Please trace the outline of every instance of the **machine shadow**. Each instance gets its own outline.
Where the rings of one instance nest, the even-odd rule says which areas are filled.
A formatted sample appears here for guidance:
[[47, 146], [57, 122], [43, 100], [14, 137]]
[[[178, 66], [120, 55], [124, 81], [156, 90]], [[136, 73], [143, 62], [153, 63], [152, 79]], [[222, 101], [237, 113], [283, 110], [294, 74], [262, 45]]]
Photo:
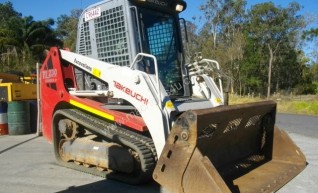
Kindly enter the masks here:
[[138, 185], [131, 185], [119, 182], [112, 180], [106, 179], [100, 181], [80, 186], [72, 186], [65, 190], [60, 191], [55, 193], [100, 193], [104, 192], [111, 193], [169, 193], [160, 189], [162, 188], [156, 183], [152, 181], [146, 184]]

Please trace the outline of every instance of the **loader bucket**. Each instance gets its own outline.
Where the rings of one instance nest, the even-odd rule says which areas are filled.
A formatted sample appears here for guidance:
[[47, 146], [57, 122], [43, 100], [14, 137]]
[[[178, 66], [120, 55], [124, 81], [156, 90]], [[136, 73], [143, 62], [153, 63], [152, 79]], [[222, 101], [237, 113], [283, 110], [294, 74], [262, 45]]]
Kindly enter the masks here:
[[263, 102], [231, 106], [226, 106], [203, 110], [187, 111], [180, 116], [175, 123], [168, 138], [165, 146], [154, 171], [153, 178], [167, 190], [171, 193], [195, 193], [246, 192], [254, 193], [261, 192], [273, 192], [277, 190], [301, 172], [306, 167], [306, 161], [304, 156], [300, 149], [296, 146], [286, 133], [275, 127], [276, 103], [269, 101]]

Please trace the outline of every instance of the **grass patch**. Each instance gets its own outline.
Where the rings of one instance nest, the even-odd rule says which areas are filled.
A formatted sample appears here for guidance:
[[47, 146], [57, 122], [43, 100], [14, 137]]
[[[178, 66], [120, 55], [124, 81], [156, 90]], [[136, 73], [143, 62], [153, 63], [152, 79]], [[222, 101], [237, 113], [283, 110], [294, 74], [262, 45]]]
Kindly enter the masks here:
[[318, 115], [318, 101], [280, 101], [276, 104], [278, 104], [278, 112], [288, 113], [297, 114], [314, 115]]
[[[317, 96], [313, 96], [311, 97], [303, 97], [302, 99], [298, 98], [286, 98], [272, 99], [270, 100], [274, 100], [277, 104], [277, 111], [280, 113], [301, 114], [318, 116], [318, 98]], [[265, 99], [257, 97], [254, 98], [250, 97], [242, 97], [235, 95], [231, 95], [230, 98], [229, 103], [230, 105], [248, 103], [262, 101], [266, 100]]]
[[264, 101], [264, 99], [256, 97], [255, 98], [249, 97], [247, 97], [243, 96], [243, 97], [236, 95], [230, 95], [229, 100], [229, 105], [241, 104], [254, 102], [263, 101]]

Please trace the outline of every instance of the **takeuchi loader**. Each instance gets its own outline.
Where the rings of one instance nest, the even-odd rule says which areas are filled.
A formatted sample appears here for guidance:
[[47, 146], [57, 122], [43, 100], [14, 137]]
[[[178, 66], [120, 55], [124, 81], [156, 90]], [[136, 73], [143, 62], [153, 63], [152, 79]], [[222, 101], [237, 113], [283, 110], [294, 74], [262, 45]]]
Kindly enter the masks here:
[[276, 104], [271, 101], [239, 105], [226, 105], [222, 84], [222, 76], [219, 64], [214, 60], [199, 58], [191, 63], [186, 64], [182, 36], [186, 30], [183, 20], [177, 15], [186, 9], [186, 3], [181, 0], [106, 0], [88, 7], [79, 19], [76, 53], [54, 47], [50, 49], [40, 71], [42, 128], [44, 136], [53, 143], [56, 159], [60, 165], [88, 173], [132, 184], [141, 184], [153, 179], [171, 193], [254, 192], [273, 192], [280, 188], [304, 169], [306, 165], [305, 157], [301, 151], [292, 141], [286, 133], [275, 126]]

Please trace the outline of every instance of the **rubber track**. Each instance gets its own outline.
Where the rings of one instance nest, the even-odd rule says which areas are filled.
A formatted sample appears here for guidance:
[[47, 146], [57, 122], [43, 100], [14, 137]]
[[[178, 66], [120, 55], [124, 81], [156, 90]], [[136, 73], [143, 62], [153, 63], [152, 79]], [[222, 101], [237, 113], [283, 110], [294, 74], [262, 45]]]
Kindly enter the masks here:
[[[139, 156], [141, 164], [141, 169], [139, 173], [132, 175], [117, 172], [103, 171], [98, 171], [95, 167], [87, 168], [81, 165], [77, 165], [72, 162], [65, 162], [60, 160], [58, 150], [58, 144], [55, 144], [55, 152], [57, 160], [60, 165], [87, 173], [99, 176], [104, 178], [108, 178], [117, 180], [132, 184], [137, 184], [145, 182], [151, 179], [152, 173], [157, 161], [157, 157], [153, 141], [149, 138], [140, 134], [133, 132], [119, 126], [102, 120], [84, 112], [76, 109], [64, 109], [56, 111], [53, 120], [56, 121], [55, 117], [62, 115], [62, 117], [66, 117], [74, 121], [83, 126], [88, 130], [96, 134], [101, 135], [114, 142], [119, 144], [130, 148], [137, 152]], [[55, 137], [56, 141], [60, 141]]]

